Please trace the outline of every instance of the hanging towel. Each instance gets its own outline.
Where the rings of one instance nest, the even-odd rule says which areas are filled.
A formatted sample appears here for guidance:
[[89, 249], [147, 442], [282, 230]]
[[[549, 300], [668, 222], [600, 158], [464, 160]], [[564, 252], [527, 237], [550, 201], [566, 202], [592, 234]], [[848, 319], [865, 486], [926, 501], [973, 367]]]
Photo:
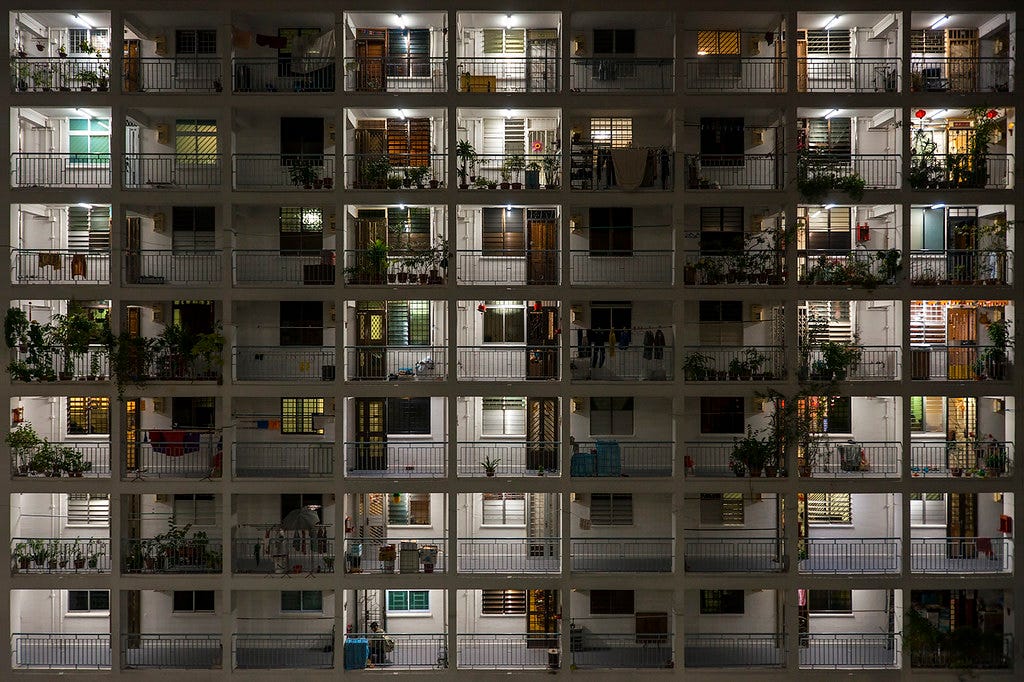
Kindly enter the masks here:
[[72, 256], [71, 265], [71, 277], [81, 277], [85, 278], [87, 275], [87, 265], [86, 256], [83, 254], [76, 254]]
[[61, 269], [62, 264], [61, 261], [61, 255], [58, 253], [38, 253], [38, 264], [40, 268], [49, 266], [55, 269]]
[[232, 47], [239, 49], [251, 49], [253, 43], [254, 35], [251, 31], [245, 31], [232, 27]]
[[623, 189], [637, 189], [643, 181], [647, 165], [648, 153], [647, 149], [637, 149], [622, 148], [613, 149], [611, 153], [618, 186]]
[[649, 360], [653, 358], [654, 334], [649, 330], [647, 330], [644, 335], [643, 344], [643, 357], [645, 360]]
[[619, 331], [618, 338], [618, 345], [619, 349], [626, 349], [630, 346], [631, 340], [631, 330], [626, 328]]
[[269, 47], [273, 49], [284, 49], [287, 45], [287, 39], [284, 37], [271, 36], [260, 34], [256, 34], [255, 38], [256, 46]]
[[269, 429], [269, 420], [256, 420], [256, 428], [262, 430]]
[[654, 358], [659, 360], [663, 358], [664, 350], [666, 343], [665, 337], [661, 329], [657, 329], [654, 336]]
[[615, 357], [616, 350], [617, 340], [616, 334], [614, 329], [609, 331], [608, 341], [609, 347], [609, 353], [610, 357]]

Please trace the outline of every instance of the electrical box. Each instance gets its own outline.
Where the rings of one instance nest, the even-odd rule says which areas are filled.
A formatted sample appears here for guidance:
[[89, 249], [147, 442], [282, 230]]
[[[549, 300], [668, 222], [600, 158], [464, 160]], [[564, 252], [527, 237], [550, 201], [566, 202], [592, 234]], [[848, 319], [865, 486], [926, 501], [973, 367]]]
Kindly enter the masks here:
[[154, 53], [158, 56], [167, 56], [167, 41], [166, 36], [160, 36], [154, 37]]
[[165, 233], [167, 228], [166, 225], [166, 215], [161, 212], [154, 214], [153, 219], [153, 226], [154, 232], [159, 233]]
[[170, 144], [169, 126], [166, 124], [157, 124], [155, 127], [157, 138], [157, 144], [167, 145]]

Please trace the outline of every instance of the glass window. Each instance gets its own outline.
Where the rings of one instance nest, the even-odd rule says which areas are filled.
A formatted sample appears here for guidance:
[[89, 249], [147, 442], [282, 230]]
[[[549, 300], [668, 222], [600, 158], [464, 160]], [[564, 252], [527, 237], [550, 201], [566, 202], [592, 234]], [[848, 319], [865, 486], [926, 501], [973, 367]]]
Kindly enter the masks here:
[[483, 29], [483, 55], [525, 55], [525, 29]]
[[416, 398], [388, 398], [387, 409], [387, 433], [397, 435], [429, 435], [431, 431], [431, 411], [430, 407], [431, 397], [418, 397]]
[[852, 525], [851, 498], [851, 493], [807, 493], [807, 514], [808, 522], [812, 524], [835, 525]]
[[842, 397], [834, 396], [809, 396], [798, 401], [798, 409], [809, 421], [808, 427], [811, 432], [833, 434], [840, 434], [852, 433], [851, 400], [849, 396]]
[[215, 234], [216, 214], [214, 206], [174, 206], [172, 210], [172, 250], [177, 251], [212, 250], [215, 248]]
[[323, 608], [323, 600], [321, 591], [281, 591], [281, 606], [280, 610], [283, 612], [322, 612]]
[[912, 526], [946, 526], [946, 499], [944, 493], [909, 493], [910, 511], [910, 522]]
[[593, 526], [633, 525], [633, 495], [626, 493], [591, 493], [591, 522]]
[[744, 432], [744, 399], [740, 397], [701, 397], [701, 410], [700, 419], [702, 434], [738, 434]]
[[852, 590], [808, 590], [808, 612], [814, 614], [852, 614]]
[[391, 613], [430, 612], [429, 591], [425, 590], [387, 590], [387, 611]]
[[630, 147], [632, 143], [632, 118], [624, 117], [591, 117], [590, 122], [590, 128], [591, 138], [594, 144], [603, 147]]
[[523, 208], [501, 207], [484, 207], [482, 211], [482, 256], [525, 256], [525, 212]]
[[77, 493], [70, 493], [67, 497], [67, 526], [109, 526], [109, 494]]
[[633, 615], [635, 611], [635, 592], [631, 590], [590, 590], [590, 615]]
[[482, 590], [481, 606], [483, 615], [526, 615], [526, 590]]
[[430, 301], [387, 301], [387, 318], [388, 346], [430, 346]]
[[182, 119], [176, 121], [175, 134], [175, 149], [179, 162], [183, 160], [191, 164], [213, 164], [217, 162], [216, 154], [218, 149], [217, 134], [217, 121], [212, 119]]
[[700, 615], [744, 614], [744, 590], [700, 590]]
[[710, 30], [698, 30], [697, 51], [698, 56], [725, 55], [739, 56], [741, 52], [741, 31]]
[[68, 590], [68, 611], [76, 613], [93, 612], [109, 612], [109, 590]]
[[314, 427], [313, 416], [324, 413], [324, 398], [282, 398], [281, 403], [281, 434], [324, 434], [323, 429]]
[[634, 399], [630, 397], [592, 397], [590, 401], [590, 435], [632, 435], [634, 430]]
[[511, 526], [525, 526], [526, 520], [526, 495], [522, 493], [483, 493], [482, 498], [482, 525]]
[[97, 435], [110, 433], [110, 417], [109, 398], [103, 397], [69, 397], [67, 404], [67, 434], [72, 435]]
[[594, 29], [593, 33], [594, 39], [593, 53], [604, 55], [616, 54], [631, 55], [635, 53], [636, 38], [635, 29]]
[[945, 399], [941, 396], [910, 396], [911, 432], [945, 433], [945, 411]]
[[410, 526], [429, 526], [431, 522], [430, 493], [389, 493], [388, 498], [388, 525]]
[[173, 611], [178, 612], [213, 612], [215, 609], [215, 594], [214, 590], [184, 591], [175, 590], [173, 594]]
[[217, 53], [216, 29], [180, 29], [175, 31], [175, 55], [213, 55]]
[[69, 121], [69, 164], [74, 165], [98, 165], [107, 166], [110, 162], [110, 120], [105, 118], [94, 118], [90, 119], [72, 118]]
[[700, 521], [702, 525], [743, 525], [745, 521], [744, 502], [742, 493], [700, 493]]
[[482, 402], [482, 436], [526, 436], [526, 398], [520, 397], [483, 397]]
[[173, 504], [173, 521], [175, 525], [182, 526], [189, 524], [201, 526], [215, 525], [216, 519], [216, 509], [214, 495], [210, 494], [175, 494]]
[[483, 316], [484, 336], [483, 343], [525, 343], [525, 303], [521, 301], [488, 301]]

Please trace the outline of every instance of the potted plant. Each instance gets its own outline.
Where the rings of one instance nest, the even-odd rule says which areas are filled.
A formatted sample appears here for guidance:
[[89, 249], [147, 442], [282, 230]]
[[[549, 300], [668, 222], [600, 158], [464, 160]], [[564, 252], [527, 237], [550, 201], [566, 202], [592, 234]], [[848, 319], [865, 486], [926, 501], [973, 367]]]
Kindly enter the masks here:
[[315, 180], [319, 178], [319, 169], [314, 166], [311, 161], [297, 159], [293, 160], [289, 168], [289, 174], [291, 181], [294, 186], [301, 186], [307, 190], [313, 189], [313, 184]]
[[386, 280], [386, 274], [388, 267], [388, 258], [389, 246], [381, 239], [377, 239], [367, 245], [365, 253], [366, 272], [370, 279], [369, 284], [383, 284]]
[[505, 162], [506, 169], [512, 174], [512, 179], [511, 188], [515, 190], [523, 189], [520, 180], [520, 176], [526, 165], [524, 155], [518, 154], [508, 156]]
[[424, 189], [425, 185], [424, 184], [426, 178], [430, 172], [430, 168], [426, 165], [422, 166], [413, 167], [409, 172], [411, 180], [416, 186], [417, 189]]
[[440, 179], [436, 173], [433, 168], [428, 168], [427, 178], [430, 189], [438, 189], [440, 185]]
[[23, 476], [29, 474], [29, 453], [44, 442], [35, 431], [31, 423], [23, 422], [8, 431], [5, 437], [5, 441], [10, 450], [15, 461], [17, 474]]
[[540, 175], [541, 167], [539, 163], [535, 161], [532, 161], [525, 166], [525, 185], [526, 189], [540, 189]]
[[494, 183], [492, 188], [492, 182], [481, 176], [477, 176], [473, 181], [473, 187], [477, 189], [496, 189], [498, 184]]
[[729, 467], [736, 477], [745, 477], [747, 472], [746, 467], [742, 462], [738, 460], [733, 457], [730, 457], [729, 462]]
[[714, 359], [712, 356], [697, 352], [686, 355], [683, 364], [684, 378], [688, 381], [705, 381], [712, 378], [713, 370], [712, 368]]
[[4, 329], [5, 341], [8, 348], [13, 349], [17, 347], [21, 352], [26, 352], [28, 345], [28, 335], [30, 324], [28, 317], [24, 310], [19, 307], [9, 307], [5, 316]]
[[468, 189], [469, 177], [469, 172], [475, 164], [477, 155], [473, 145], [467, 140], [459, 140], [456, 149], [456, 155], [459, 161], [458, 174], [459, 175], [460, 189]]
[[69, 553], [72, 558], [73, 566], [76, 571], [84, 568], [86, 564], [86, 558], [84, 549], [76, 537], [73, 544], [69, 549]]
[[222, 325], [218, 322], [212, 332], [197, 334], [189, 352], [191, 357], [201, 363], [202, 373], [209, 376], [219, 376], [219, 369], [223, 364], [223, 351], [226, 341], [222, 333]]
[[98, 566], [98, 561], [106, 553], [100, 548], [95, 549], [91, 549], [88, 555], [87, 564], [90, 569], [96, 569]]
[[335, 556], [331, 555], [325, 555], [322, 557], [324, 564], [325, 568], [325, 572], [330, 573], [334, 573]]
[[480, 464], [484, 469], [486, 477], [494, 477], [498, 466], [502, 460], [498, 459], [491, 459], [488, 455]]
[[875, 258], [879, 263], [879, 279], [888, 284], [894, 284], [897, 276], [902, 267], [901, 262], [901, 250], [893, 248], [886, 250], [880, 251], [875, 254]]
[[1010, 328], [1010, 322], [1005, 318], [991, 322], [987, 327], [987, 333], [991, 346], [984, 348], [981, 355], [983, 359], [986, 372], [989, 377], [996, 380], [1002, 380], [1006, 378], [1008, 367], [1008, 349], [1013, 346], [1013, 340]]
[[509, 190], [511, 187], [511, 171], [508, 159], [505, 159], [499, 172], [501, 180], [500, 185], [500, 190]]
[[85, 70], [77, 73], [77, 79], [80, 83], [79, 87], [82, 92], [89, 92], [98, 84], [99, 78], [98, 73], [92, 70]]
[[61, 58], [66, 58], [68, 55], [65, 44], [61, 43], [58, 49], [58, 56]]
[[385, 155], [373, 155], [363, 161], [360, 176], [363, 184], [366, 188], [373, 189], [377, 189], [384, 188], [388, 181], [391, 170], [391, 166], [389, 158]]
[[401, 187], [403, 183], [403, 177], [392, 173], [388, 175], [386, 182], [388, 188], [393, 190], [397, 189]]
[[65, 315], [59, 314], [53, 316], [52, 325], [49, 330], [49, 342], [60, 350], [62, 357], [62, 363], [59, 379], [63, 381], [73, 380], [75, 373], [76, 361], [88, 352], [90, 343], [94, 340], [97, 332], [97, 325], [82, 311], [73, 309]]
[[542, 158], [541, 164], [544, 172], [545, 182], [545, 189], [557, 189], [559, 185], [560, 156], [556, 154], [548, 154]]
[[856, 368], [861, 358], [861, 350], [855, 342], [851, 344], [835, 342], [826, 342], [821, 345], [822, 358], [825, 366], [824, 373], [824, 378], [830, 380], [845, 381], [850, 370]]
[[17, 543], [12, 553], [12, 557], [16, 566], [16, 570], [28, 571], [31, 565], [32, 557], [30, 553], [28, 543], [21, 542]]
[[12, 56], [10, 60], [12, 74], [16, 77], [16, 89], [23, 92], [29, 90], [29, 79], [31, 75], [31, 69], [29, 64], [18, 60], [16, 57]]

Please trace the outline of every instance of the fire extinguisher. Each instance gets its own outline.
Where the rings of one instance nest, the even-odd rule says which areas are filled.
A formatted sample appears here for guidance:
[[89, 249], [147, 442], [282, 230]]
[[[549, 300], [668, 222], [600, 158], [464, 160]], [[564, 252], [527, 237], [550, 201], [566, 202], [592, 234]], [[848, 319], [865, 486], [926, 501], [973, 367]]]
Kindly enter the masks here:
[[864, 223], [862, 224], [858, 224], [856, 228], [856, 238], [858, 242], [862, 242], [870, 240], [870, 228], [868, 223]]

